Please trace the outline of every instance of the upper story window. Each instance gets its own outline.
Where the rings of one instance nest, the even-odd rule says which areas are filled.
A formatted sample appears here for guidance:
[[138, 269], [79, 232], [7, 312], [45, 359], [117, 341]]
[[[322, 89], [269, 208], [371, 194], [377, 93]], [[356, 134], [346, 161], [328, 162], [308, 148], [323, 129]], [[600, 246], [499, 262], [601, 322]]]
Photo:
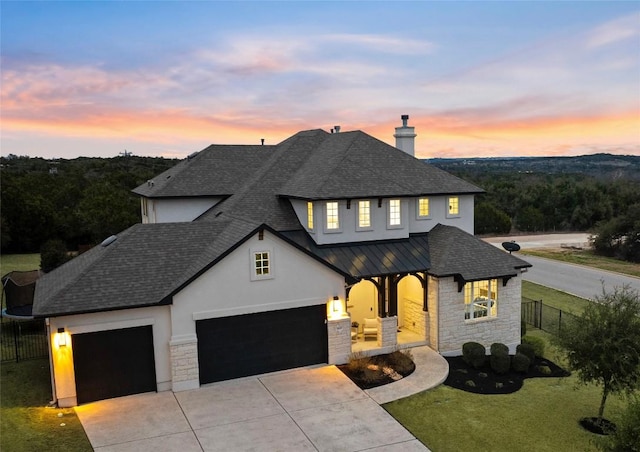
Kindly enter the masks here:
[[339, 211], [339, 203], [336, 201], [326, 202], [326, 230], [340, 230]]
[[314, 227], [314, 223], [313, 204], [312, 202], [307, 202], [307, 224], [308, 230], [313, 231]]
[[465, 284], [464, 298], [465, 304], [465, 319], [470, 320], [489, 317], [497, 317], [497, 311], [498, 296], [497, 289], [497, 279], [469, 282]]
[[417, 208], [417, 218], [420, 219], [429, 218], [430, 216], [430, 211], [429, 198], [420, 198], [418, 199]]
[[401, 203], [400, 199], [389, 199], [388, 225], [392, 227], [401, 225]]
[[448, 200], [448, 216], [459, 216], [460, 213], [459, 208], [459, 198], [457, 197], [449, 197]]
[[358, 229], [366, 229], [371, 227], [371, 215], [370, 200], [363, 200], [358, 202]]
[[272, 254], [270, 250], [262, 250], [258, 251], [252, 250], [252, 268], [251, 279], [254, 280], [273, 279], [273, 269]]

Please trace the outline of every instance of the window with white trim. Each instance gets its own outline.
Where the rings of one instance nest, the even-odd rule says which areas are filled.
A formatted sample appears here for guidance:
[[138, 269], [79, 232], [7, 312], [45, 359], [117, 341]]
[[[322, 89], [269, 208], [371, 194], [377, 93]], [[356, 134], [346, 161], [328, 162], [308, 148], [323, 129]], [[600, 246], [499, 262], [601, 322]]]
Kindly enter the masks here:
[[459, 216], [459, 198], [457, 197], [449, 197], [448, 200], [448, 216]]
[[258, 280], [271, 279], [274, 277], [273, 272], [273, 262], [271, 250], [251, 250], [252, 262], [251, 280]]
[[401, 225], [401, 203], [400, 199], [389, 199], [389, 210], [388, 225], [392, 227]]
[[464, 316], [465, 320], [471, 320], [484, 318], [497, 317], [498, 289], [498, 280], [495, 279], [470, 282], [466, 282], [464, 290], [465, 312]]
[[331, 201], [326, 203], [326, 230], [340, 230], [339, 213], [339, 203], [336, 201]]
[[358, 229], [367, 229], [371, 227], [371, 215], [370, 200], [362, 200], [358, 202]]
[[418, 219], [422, 219], [429, 218], [430, 216], [430, 209], [429, 198], [423, 197], [422, 198], [418, 198], [417, 207], [417, 217]]
[[307, 202], [307, 224], [308, 230], [313, 231], [314, 227], [313, 207], [313, 203], [311, 202]]

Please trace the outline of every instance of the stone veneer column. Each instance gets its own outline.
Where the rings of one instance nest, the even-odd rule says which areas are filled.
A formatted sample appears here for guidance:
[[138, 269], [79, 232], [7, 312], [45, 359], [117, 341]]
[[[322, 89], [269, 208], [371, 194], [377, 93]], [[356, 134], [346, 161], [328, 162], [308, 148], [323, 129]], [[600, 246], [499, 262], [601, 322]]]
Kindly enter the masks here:
[[377, 343], [379, 347], [393, 346], [397, 345], [397, 316], [387, 317], [382, 318], [378, 317], [378, 326]]
[[351, 351], [351, 318], [347, 316], [343, 317], [337, 318], [327, 320], [328, 343], [328, 364], [342, 364], [348, 362]]
[[195, 335], [186, 337], [174, 338], [170, 341], [170, 351], [172, 382], [172, 390], [175, 392], [186, 390], [199, 388], [199, 369], [197, 343], [197, 338]]

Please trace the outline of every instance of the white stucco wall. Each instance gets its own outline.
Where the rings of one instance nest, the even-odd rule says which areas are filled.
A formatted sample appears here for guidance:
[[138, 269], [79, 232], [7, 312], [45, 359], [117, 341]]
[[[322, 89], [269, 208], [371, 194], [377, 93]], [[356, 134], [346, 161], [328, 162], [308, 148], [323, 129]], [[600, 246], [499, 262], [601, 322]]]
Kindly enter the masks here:
[[328, 231], [325, 227], [326, 221], [325, 201], [313, 201], [314, 229], [309, 231], [307, 215], [307, 200], [290, 200], [300, 222], [310, 233], [317, 244], [345, 243], [363, 241], [395, 239], [408, 237], [410, 233], [428, 232], [439, 223], [455, 226], [471, 234], [474, 234], [474, 195], [459, 195], [460, 214], [455, 216], [448, 215], [448, 196], [437, 196], [429, 197], [430, 203], [430, 217], [418, 220], [417, 213], [417, 198], [401, 198], [401, 227], [388, 227], [388, 211], [389, 199], [383, 199], [380, 207], [378, 207], [378, 198], [370, 199], [371, 227], [361, 231], [358, 227], [358, 199], [351, 200], [349, 209], [347, 200], [339, 200], [339, 216], [340, 226], [339, 230]]
[[[208, 210], [222, 200], [222, 198], [216, 197], [203, 197], [201, 198], [176, 198], [154, 199], [147, 199], [147, 216], [144, 215], [144, 210], [141, 206], [141, 211], [142, 223], [190, 222]], [[141, 198], [141, 205], [143, 201]]]
[[466, 342], [472, 341], [481, 343], [488, 349], [492, 343], [497, 342], [503, 343], [509, 346], [510, 352], [514, 353], [516, 347], [520, 342], [521, 294], [521, 277], [510, 278], [507, 285], [503, 287], [501, 278], [498, 282], [498, 300], [496, 317], [471, 320], [464, 320], [464, 290], [458, 293], [458, 286], [453, 277], [440, 279], [438, 283], [438, 311], [437, 316], [438, 334], [437, 349], [441, 354], [454, 356], [462, 354], [462, 345]]
[[448, 215], [448, 202], [449, 196], [429, 196], [429, 206], [430, 214], [428, 218], [418, 219], [417, 210], [418, 198], [409, 198], [409, 233], [427, 232], [438, 224], [454, 226], [470, 234], [474, 234], [474, 195], [458, 195], [459, 201], [459, 215], [454, 216]]
[[56, 347], [55, 336], [59, 328], [63, 328], [70, 335], [151, 325], [153, 330], [154, 352], [157, 388], [161, 391], [171, 389], [171, 378], [169, 348], [169, 342], [171, 334], [169, 306], [156, 306], [158, 307], [140, 308], [98, 313], [49, 318], [51, 353], [55, 386], [55, 397], [60, 406], [67, 407], [77, 405], [71, 340], [65, 347]]
[[[175, 296], [171, 307], [173, 339], [195, 337], [195, 321], [205, 319], [325, 304], [336, 295], [344, 299], [344, 277], [336, 273], [317, 261], [266, 231], [263, 240], [259, 240], [257, 234], [227, 256], [218, 264], [212, 267]], [[272, 279], [252, 280], [253, 251], [269, 251], [272, 262]]]

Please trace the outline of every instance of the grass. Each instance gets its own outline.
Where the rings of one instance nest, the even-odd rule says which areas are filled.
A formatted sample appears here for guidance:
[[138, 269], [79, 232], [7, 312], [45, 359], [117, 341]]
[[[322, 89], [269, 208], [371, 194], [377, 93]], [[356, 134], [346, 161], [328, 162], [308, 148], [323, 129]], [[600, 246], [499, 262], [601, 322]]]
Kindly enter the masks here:
[[73, 409], [61, 409], [47, 406], [52, 397], [49, 369], [49, 363], [47, 358], [16, 363], [3, 363], [0, 370], [2, 382], [0, 389], [0, 404], [1, 408], [0, 425], [0, 450], [17, 452], [38, 450], [55, 451], [91, 451], [92, 449], [81, 424]]
[[[16, 452], [40, 450], [53, 451], [91, 451], [92, 449], [81, 424], [73, 409], [61, 409], [47, 406], [52, 399], [51, 384], [48, 358], [17, 362], [3, 362], [0, 368], [1, 381], [0, 390], [0, 450]], [[40, 265], [40, 254], [24, 254], [22, 255], [0, 255], [0, 271], [2, 275], [14, 270], [23, 271], [38, 269]]]
[[569, 263], [582, 265], [597, 268], [603, 270], [620, 273], [633, 276], [640, 277], [640, 264], [634, 263], [597, 255], [589, 250], [555, 249], [522, 249], [521, 254], [557, 260]]
[[26, 271], [40, 269], [40, 254], [36, 253], [37, 254], [18, 254], [0, 255], [0, 274], [4, 275], [12, 271]]
[[583, 310], [591, 301], [534, 283], [527, 281], [522, 281], [522, 296], [534, 300], [542, 300], [544, 305], [552, 306], [563, 311], [577, 315], [581, 314]]
[[[437, 388], [386, 404], [384, 408], [422, 442], [434, 452], [461, 451], [472, 451], [513, 452], [534, 450], [538, 452], [575, 451], [585, 452], [597, 450], [593, 443], [597, 436], [584, 430], [578, 423], [580, 418], [597, 414], [602, 388], [592, 385], [577, 385], [576, 376], [562, 378], [527, 379], [522, 389], [516, 393], [503, 395], [477, 395], [441, 385]], [[604, 415], [615, 423], [624, 406], [623, 399], [616, 396], [610, 396]], [[547, 358], [561, 365], [562, 361], [556, 350], [547, 345]], [[548, 335], [538, 330], [527, 333], [548, 339]]]

